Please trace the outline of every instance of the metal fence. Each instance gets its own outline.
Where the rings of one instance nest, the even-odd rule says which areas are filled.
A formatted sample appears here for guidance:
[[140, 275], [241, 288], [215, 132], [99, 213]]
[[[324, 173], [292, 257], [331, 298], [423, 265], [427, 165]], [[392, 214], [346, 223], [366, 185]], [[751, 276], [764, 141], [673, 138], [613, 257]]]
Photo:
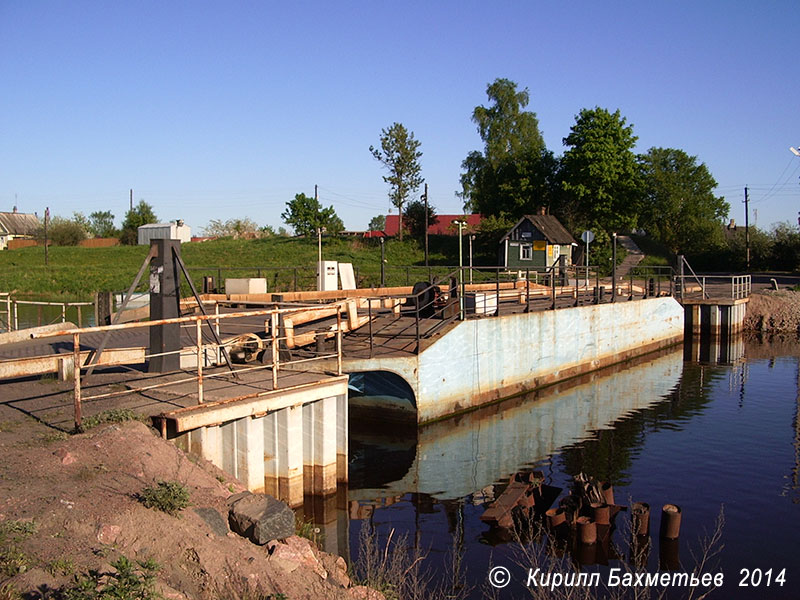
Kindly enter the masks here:
[[[154, 321], [136, 322], [98, 327], [69, 329], [32, 335], [32, 339], [72, 338], [72, 354], [62, 356], [64, 373], [73, 379], [73, 407], [75, 428], [80, 429], [82, 422], [82, 406], [84, 402], [122, 396], [166, 387], [194, 383], [198, 405], [204, 402], [204, 382], [211, 378], [231, 376], [235, 378], [240, 374], [266, 370], [271, 372], [271, 390], [279, 389], [279, 372], [285, 369], [294, 369], [301, 364], [315, 361], [336, 359], [336, 374], [342, 375], [341, 341], [343, 328], [342, 319], [343, 303], [335, 304], [336, 324], [326, 335], [335, 339], [334, 352], [308, 352], [298, 357], [287, 357], [283, 350], [286, 339], [278, 322], [284, 317], [309, 310], [307, 307], [262, 309], [221, 314], [217, 302], [214, 314], [188, 316]], [[182, 365], [181, 372], [190, 371], [190, 376], [151, 385], [90, 395], [83, 393], [84, 384], [95, 368], [119, 365], [117, 361], [97, 362], [103, 360], [96, 350], [81, 350], [81, 340], [90, 335], [104, 334], [111, 337], [116, 332], [123, 332], [175, 324], [179, 324], [192, 343], [174, 352], [150, 353], [143, 351], [137, 356], [140, 363], [158, 356], [179, 354], [187, 366]], [[243, 328], [251, 334], [230, 337], [218, 343], [221, 325], [250, 320], [250, 324]], [[250, 366], [234, 366], [230, 359], [230, 351], [237, 348], [251, 355]], [[213, 340], [203, 336], [204, 323], [214, 330]], [[206, 368], [219, 366], [227, 362], [229, 369], [207, 373]], [[258, 392], [225, 400], [234, 400], [257, 396], [264, 393]], [[261, 323], [261, 327], [254, 327], [254, 319]]]

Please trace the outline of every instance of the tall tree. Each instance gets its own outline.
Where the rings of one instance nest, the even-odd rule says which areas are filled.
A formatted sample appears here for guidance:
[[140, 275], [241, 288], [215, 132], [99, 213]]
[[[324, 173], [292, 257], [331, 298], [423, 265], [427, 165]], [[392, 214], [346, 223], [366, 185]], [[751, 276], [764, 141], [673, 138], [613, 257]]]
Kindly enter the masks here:
[[479, 106], [474, 109], [472, 119], [484, 144], [483, 152], [471, 151], [462, 163], [461, 190], [459, 195], [463, 198], [465, 210], [514, 219], [531, 212], [538, 206], [548, 206], [551, 201], [551, 191], [556, 162], [551, 152], [546, 149], [535, 113], [523, 110], [529, 103], [528, 89], [518, 91], [516, 82], [499, 78], [487, 86], [487, 95], [491, 103], [489, 107]]
[[593, 109], [582, 109], [578, 115], [569, 135], [563, 141], [568, 148], [561, 160], [561, 176], [565, 202], [560, 211], [568, 227], [573, 230], [589, 227], [601, 229], [608, 233], [633, 229], [637, 224], [641, 193], [641, 179], [636, 157], [633, 151], [637, 138], [618, 110], [612, 113], [605, 109], [597, 107]]
[[114, 225], [114, 215], [109, 211], [95, 211], [90, 214], [89, 219], [89, 232], [94, 236], [103, 238], [110, 237], [114, 237], [117, 235], [117, 231]]
[[138, 227], [147, 224], [159, 222], [151, 206], [143, 200], [140, 200], [136, 206], [127, 211], [122, 225], [122, 229], [120, 235], [121, 244], [134, 245], [138, 243]]
[[691, 254], [709, 249], [714, 244], [722, 244], [722, 225], [730, 207], [723, 197], [715, 196], [713, 192], [717, 184], [704, 163], [697, 164], [697, 157], [690, 156], [680, 149], [654, 147], [639, 158], [644, 190], [641, 212], [641, 224], [652, 235], [675, 253]]
[[386, 219], [385, 215], [377, 215], [371, 219], [368, 225], [368, 231], [384, 231], [386, 224]]
[[329, 233], [333, 234], [341, 232], [345, 227], [332, 206], [323, 208], [317, 199], [309, 197], [301, 193], [295, 195], [294, 199], [286, 203], [287, 208], [281, 215], [282, 220], [292, 227], [296, 235], [311, 235], [316, 233], [317, 228], [324, 228]]
[[[425, 231], [425, 218], [426, 204], [418, 199], [407, 204], [405, 211], [405, 222], [408, 230], [412, 237], [418, 240], [424, 239]], [[427, 204], [428, 220], [428, 226], [435, 224], [438, 220], [434, 207]]]
[[388, 170], [389, 174], [382, 177], [390, 186], [389, 196], [393, 205], [398, 209], [399, 221], [399, 238], [403, 239], [403, 206], [410, 194], [418, 189], [423, 182], [419, 160], [422, 155], [419, 141], [415, 139], [413, 132], [409, 132], [402, 124], [395, 122], [387, 129], [382, 130], [380, 138], [381, 148], [369, 147], [370, 153]]

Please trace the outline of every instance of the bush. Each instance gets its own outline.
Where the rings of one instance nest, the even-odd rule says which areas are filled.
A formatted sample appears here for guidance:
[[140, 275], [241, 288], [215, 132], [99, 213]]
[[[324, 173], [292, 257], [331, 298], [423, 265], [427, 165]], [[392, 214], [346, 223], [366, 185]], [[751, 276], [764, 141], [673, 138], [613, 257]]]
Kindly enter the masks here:
[[120, 408], [122, 409], [111, 409], [83, 419], [81, 429], [85, 431], [106, 423], [119, 423], [129, 421], [144, 421], [146, 417], [130, 409]]
[[179, 512], [190, 505], [190, 497], [189, 492], [185, 485], [178, 482], [159, 481], [155, 486], [146, 486], [139, 496], [139, 500], [148, 508], [155, 508], [173, 516], [177, 516]]
[[138, 569], [126, 556], [122, 556], [112, 564], [116, 572], [106, 575], [93, 571], [81, 577], [76, 577], [74, 585], [62, 591], [62, 599], [69, 600], [155, 600], [162, 598], [155, 588], [155, 577], [160, 567], [151, 559], [144, 561], [137, 561]]

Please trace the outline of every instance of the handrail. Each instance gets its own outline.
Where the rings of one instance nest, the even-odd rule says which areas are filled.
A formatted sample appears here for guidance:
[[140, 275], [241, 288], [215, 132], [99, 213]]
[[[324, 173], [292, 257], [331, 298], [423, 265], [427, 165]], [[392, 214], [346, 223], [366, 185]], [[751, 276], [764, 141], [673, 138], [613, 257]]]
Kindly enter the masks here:
[[[206, 379], [224, 374], [204, 373], [204, 365], [218, 361], [221, 347], [232, 344], [231, 340], [219, 344], [204, 340], [201, 327], [204, 321], [214, 322], [218, 329], [220, 321], [229, 321], [251, 317], [268, 317], [264, 320], [265, 338], [263, 352], [269, 353], [262, 361], [262, 365], [233, 369], [234, 374], [269, 369], [272, 373], [272, 389], [278, 390], [278, 372], [292, 365], [314, 361], [336, 359], [336, 374], [342, 375], [342, 333], [343, 329], [342, 312], [345, 308], [344, 302], [333, 303], [336, 313], [336, 327], [332, 332], [336, 339], [335, 352], [321, 353], [310, 358], [282, 359], [280, 355], [281, 343], [288, 339], [282, 334], [278, 322], [279, 317], [307, 311], [309, 307], [276, 308], [221, 314], [194, 315], [166, 319], [91, 327], [68, 328], [52, 332], [31, 334], [31, 339], [42, 339], [67, 336], [72, 336], [73, 411], [75, 428], [79, 430], [82, 425], [82, 404], [86, 401], [112, 397], [196, 381], [198, 405], [204, 402]], [[144, 354], [144, 359], [171, 354], [187, 355], [187, 351], [193, 352], [196, 358], [195, 375], [167, 382], [87, 396], [82, 389], [86, 378], [81, 376], [81, 370], [89, 368], [87, 353], [81, 351], [81, 336], [95, 333], [123, 331], [170, 324], [188, 325], [189, 331], [194, 330], [194, 348], [190, 351], [191, 346], [181, 348], [176, 351]], [[225, 376], [232, 371], [225, 371]]]

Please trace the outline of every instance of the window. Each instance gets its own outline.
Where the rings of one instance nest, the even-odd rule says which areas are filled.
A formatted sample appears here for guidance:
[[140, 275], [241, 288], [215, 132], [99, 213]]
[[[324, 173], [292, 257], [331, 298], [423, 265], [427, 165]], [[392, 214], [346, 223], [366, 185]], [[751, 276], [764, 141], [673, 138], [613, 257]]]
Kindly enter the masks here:
[[532, 260], [532, 246], [529, 244], [520, 244], [520, 260]]

